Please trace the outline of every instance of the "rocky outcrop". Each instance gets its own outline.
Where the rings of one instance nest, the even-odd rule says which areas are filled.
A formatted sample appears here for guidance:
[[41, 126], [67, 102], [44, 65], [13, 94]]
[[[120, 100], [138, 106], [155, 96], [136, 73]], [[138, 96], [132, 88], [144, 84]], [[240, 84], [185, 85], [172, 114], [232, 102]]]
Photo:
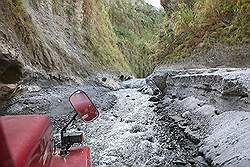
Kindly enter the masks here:
[[233, 46], [227, 45], [217, 44], [211, 48], [206, 52], [199, 53], [195, 53], [193, 56], [184, 58], [184, 59], [179, 60], [168, 65], [168, 68], [175, 69], [180, 69], [201, 68], [207, 68], [226, 67], [233, 67], [237, 68], [242, 67], [250, 67], [250, 58], [249, 54], [250, 52], [250, 48], [247, 44], [241, 45], [237, 45]]
[[[250, 68], [224, 68], [204, 69], [172, 70], [165, 68], [160, 68], [146, 79], [155, 83], [163, 92], [163, 97], [158, 106], [161, 110], [156, 110], [167, 122], [171, 118], [176, 124], [176, 129], [183, 129], [178, 133], [184, 133], [199, 149], [200, 154], [196, 157], [203, 156], [206, 160], [205, 166], [248, 166], [250, 156], [250, 152], [246, 145], [249, 145], [249, 138], [250, 136], [247, 129], [249, 129], [250, 95]], [[181, 143], [177, 142], [177, 146]]]
[[[110, 25], [109, 18], [104, 14], [102, 1], [94, 2], [89, 0], [87, 1], [78, 0], [73, 2], [68, 0], [61, 2], [53, 0], [48, 0], [36, 1], [30, 0], [26, 1], [20, 0], [2, 0], [0, 4], [0, 82], [16, 83], [22, 79], [31, 80], [40, 80], [42, 79], [49, 80], [53, 79], [60, 82], [72, 80], [77, 81], [82, 81], [92, 73], [102, 69], [111, 68], [128, 70], [122, 55], [116, 45], [115, 38]], [[6, 78], [9, 72], [14, 77]], [[102, 50], [98, 50], [97, 46], [102, 46]], [[98, 40], [94, 39], [96, 36]]]

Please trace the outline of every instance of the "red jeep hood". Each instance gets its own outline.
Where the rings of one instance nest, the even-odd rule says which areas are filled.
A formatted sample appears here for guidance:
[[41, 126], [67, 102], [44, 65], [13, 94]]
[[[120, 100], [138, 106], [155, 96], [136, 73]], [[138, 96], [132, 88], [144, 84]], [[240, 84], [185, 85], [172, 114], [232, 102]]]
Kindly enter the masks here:
[[[49, 119], [47, 116], [35, 115], [26, 115], [24, 116], [4, 116], [0, 117], [0, 122], [1, 126], [0, 128], [1, 134], [0, 138], [6, 140], [4, 141], [0, 141], [2, 146], [4, 143], [1, 142], [6, 142], [5, 143], [5, 148], [6, 146], [9, 153], [5, 152], [0, 151], [0, 157], [6, 157], [5, 164], [9, 166], [8, 164], [13, 164], [10, 166], [21, 167], [33, 164], [41, 164], [45, 162], [37, 162], [40, 161], [47, 161], [41, 158], [42, 154], [42, 147], [47, 147], [43, 144], [46, 144], [44, 140], [48, 140], [52, 136], [50, 136], [52, 131]], [[0, 162], [3, 163], [5, 162]]]

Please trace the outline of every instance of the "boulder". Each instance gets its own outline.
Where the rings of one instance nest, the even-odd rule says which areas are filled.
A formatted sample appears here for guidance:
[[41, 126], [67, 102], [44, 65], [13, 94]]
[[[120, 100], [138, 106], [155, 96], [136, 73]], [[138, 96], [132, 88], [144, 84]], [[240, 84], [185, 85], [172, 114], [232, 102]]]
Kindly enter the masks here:
[[248, 91], [247, 89], [241, 82], [232, 80], [225, 80], [223, 84], [222, 91], [222, 95], [229, 96], [235, 96], [248, 97]]
[[193, 111], [193, 113], [198, 114], [204, 116], [211, 116], [215, 115], [215, 111], [216, 111], [215, 107], [210, 105], [205, 105], [201, 107], [200, 107]]
[[0, 83], [0, 100], [8, 100], [10, 96], [14, 93], [17, 87], [17, 84], [4, 84]]
[[125, 81], [121, 82], [121, 86], [124, 88], [141, 88], [146, 86], [146, 80], [144, 79], [132, 79]]

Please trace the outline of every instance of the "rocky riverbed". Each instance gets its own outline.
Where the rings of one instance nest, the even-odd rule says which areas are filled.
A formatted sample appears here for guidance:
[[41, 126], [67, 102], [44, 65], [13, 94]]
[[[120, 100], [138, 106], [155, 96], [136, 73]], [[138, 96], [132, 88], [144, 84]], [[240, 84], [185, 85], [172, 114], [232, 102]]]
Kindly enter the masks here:
[[48, 114], [51, 118], [55, 127], [55, 138], [58, 143], [60, 126], [66, 123], [72, 115], [72, 109], [70, 105], [67, 101], [70, 94], [79, 89], [86, 91], [97, 106], [100, 113], [99, 118], [92, 123], [85, 124], [79, 118], [70, 126], [69, 131], [85, 131], [85, 144], [91, 147], [94, 166], [104, 167], [133, 166], [137, 167], [150, 166], [157, 166], [161, 167], [174, 166], [195, 166], [199, 167], [214, 166], [236, 166], [247, 167], [250, 163], [250, 134], [248, 131], [250, 124], [250, 101], [249, 97], [250, 83], [250, 69], [223, 68], [213, 69], [175, 70], [170, 70], [161, 68], [145, 79], [132, 79], [128, 81], [120, 82], [115, 82], [109, 77], [97, 84], [74, 85], [69, 85], [49, 87], [30, 87], [29, 92], [24, 95], [21, 95], [9, 101], [2, 110], [2, 114], [31, 114], [35, 113]]

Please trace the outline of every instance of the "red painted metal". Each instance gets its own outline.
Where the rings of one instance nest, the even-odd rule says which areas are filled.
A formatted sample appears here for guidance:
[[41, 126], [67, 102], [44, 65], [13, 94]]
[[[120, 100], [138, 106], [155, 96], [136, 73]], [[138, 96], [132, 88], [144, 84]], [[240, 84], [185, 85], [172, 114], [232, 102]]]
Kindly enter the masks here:
[[51, 160], [51, 164], [50, 167], [92, 167], [91, 160], [91, 153], [90, 148], [85, 146], [86, 147], [76, 148], [72, 148], [70, 151], [69, 155], [64, 157], [61, 157], [57, 155], [53, 156]]
[[7, 145], [6, 138], [2, 127], [2, 123], [0, 120], [0, 149], [1, 147], [0, 156], [0, 165], [1, 167], [5, 167], [9, 166], [12, 167], [14, 165]]
[[91, 162], [91, 152], [89, 147], [71, 148], [69, 155], [65, 157], [61, 157], [57, 155], [53, 155], [52, 128], [51, 122], [47, 116], [35, 115], [27, 115], [25, 116], [4, 116], [0, 117], [0, 167], [92, 167]]
[[4, 116], [0, 117], [1, 129], [0, 127], [1, 134], [1, 138], [5, 139], [3, 142], [1, 139], [1, 145], [5, 145], [5, 151], [0, 150], [0, 157], [5, 157], [5, 160], [1, 160], [1, 167], [47, 167], [49, 164], [53, 149], [52, 143], [51, 138], [52, 140], [52, 127], [48, 117], [39, 115], [28, 115], [24, 116]]

